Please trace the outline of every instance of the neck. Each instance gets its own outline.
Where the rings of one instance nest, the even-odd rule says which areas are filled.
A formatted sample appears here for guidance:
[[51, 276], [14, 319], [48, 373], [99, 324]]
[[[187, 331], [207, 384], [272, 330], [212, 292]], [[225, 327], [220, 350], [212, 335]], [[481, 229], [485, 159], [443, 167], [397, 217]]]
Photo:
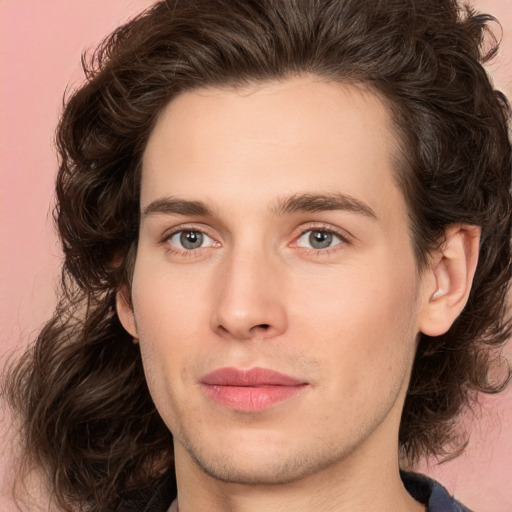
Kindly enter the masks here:
[[180, 446], [176, 445], [175, 450], [178, 491], [177, 505], [180, 512], [196, 512], [200, 510], [209, 510], [217, 512], [297, 512], [363, 512], [425, 512], [425, 507], [413, 499], [404, 488], [399, 474], [398, 453], [385, 454], [372, 452], [371, 457], [361, 457], [361, 454], [352, 454], [338, 463], [299, 480], [285, 484], [267, 485], [243, 484], [224, 482], [204, 473]]

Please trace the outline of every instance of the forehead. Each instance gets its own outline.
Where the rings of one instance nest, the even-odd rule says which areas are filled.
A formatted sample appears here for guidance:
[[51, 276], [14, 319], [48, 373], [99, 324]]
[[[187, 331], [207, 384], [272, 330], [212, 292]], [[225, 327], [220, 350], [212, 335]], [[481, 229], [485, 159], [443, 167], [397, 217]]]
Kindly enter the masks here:
[[377, 208], [391, 197], [383, 198], [383, 192], [388, 189], [401, 201], [394, 179], [398, 150], [398, 146], [388, 110], [381, 99], [367, 89], [325, 81], [311, 76], [304, 76], [281, 81], [255, 84], [240, 88], [214, 88], [193, 90], [176, 97], [162, 112], [149, 139], [143, 158], [141, 208], [157, 197], [169, 195], [195, 199], [198, 194], [216, 204], [226, 205], [237, 201], [247, 205], [267, 203], [282, 195], [317, 192], [341, 192], [356, 196]]

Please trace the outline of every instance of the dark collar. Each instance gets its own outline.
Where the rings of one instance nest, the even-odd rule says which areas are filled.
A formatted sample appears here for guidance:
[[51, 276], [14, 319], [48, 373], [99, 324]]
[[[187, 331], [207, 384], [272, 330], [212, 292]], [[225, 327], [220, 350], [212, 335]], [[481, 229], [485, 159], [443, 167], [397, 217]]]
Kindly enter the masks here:
[[453, 497], [448, 492], [441, 484], [421, 474], [401, 471], [400, 473], [404, 486], [412, 497], [421, 503], [428, 505], [427, 512], [472, 512], [464, 506]]

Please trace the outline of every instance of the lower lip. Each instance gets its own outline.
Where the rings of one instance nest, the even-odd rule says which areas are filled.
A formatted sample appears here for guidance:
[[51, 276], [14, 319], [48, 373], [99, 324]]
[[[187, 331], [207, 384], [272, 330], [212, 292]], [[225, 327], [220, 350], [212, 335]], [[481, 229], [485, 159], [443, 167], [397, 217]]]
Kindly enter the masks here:
[[246, 412], [260, 412], [271, 408], [279, 403], [293, 398], [299, 395], [307, 386], [307, 384], [288, 386], [278, 385], [252, 386], [207, 385], [203, 383], [202, 387], [205, 394], [214, 401], [230, 409]]

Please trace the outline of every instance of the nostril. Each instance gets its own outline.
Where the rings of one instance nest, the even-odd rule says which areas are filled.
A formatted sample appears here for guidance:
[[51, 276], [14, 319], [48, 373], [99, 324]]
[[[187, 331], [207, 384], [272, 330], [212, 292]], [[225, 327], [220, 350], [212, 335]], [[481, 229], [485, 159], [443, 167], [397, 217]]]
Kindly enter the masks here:
[[270, 325], [268, 324], [260, 324], [255, 327], [263, 330], [268, 330], [270, 327]]

